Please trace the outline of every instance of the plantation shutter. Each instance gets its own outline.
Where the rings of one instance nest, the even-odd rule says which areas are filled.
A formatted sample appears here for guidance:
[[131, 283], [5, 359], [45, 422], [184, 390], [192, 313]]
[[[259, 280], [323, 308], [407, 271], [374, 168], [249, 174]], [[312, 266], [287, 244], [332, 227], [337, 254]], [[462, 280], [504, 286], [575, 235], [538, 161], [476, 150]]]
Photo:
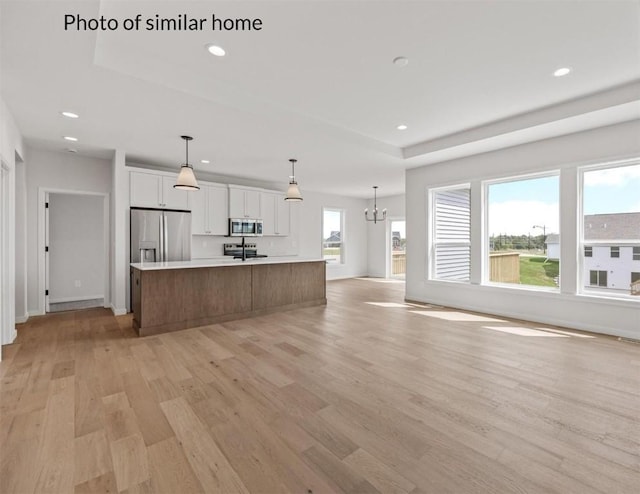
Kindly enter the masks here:
[[470, 188], [437, 191], [434, 196], [435, 217], [434, 248], [435, 260], [435, 279], [462, 281], [469, 281], [470, 275]]

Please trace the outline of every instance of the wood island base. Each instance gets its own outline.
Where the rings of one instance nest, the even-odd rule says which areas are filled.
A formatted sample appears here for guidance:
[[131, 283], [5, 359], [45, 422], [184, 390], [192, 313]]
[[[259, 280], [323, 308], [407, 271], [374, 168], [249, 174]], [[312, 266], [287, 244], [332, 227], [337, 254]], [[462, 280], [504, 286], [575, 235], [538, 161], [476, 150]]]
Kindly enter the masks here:
[[286, 262], [267, 264], [254, 264], [172, 269], [140, 269], [132, 267], [132, 298], [133, 326], [140, 336], [146, 336], [294, 309], [326, 304], [326, 263], [322, 261]]

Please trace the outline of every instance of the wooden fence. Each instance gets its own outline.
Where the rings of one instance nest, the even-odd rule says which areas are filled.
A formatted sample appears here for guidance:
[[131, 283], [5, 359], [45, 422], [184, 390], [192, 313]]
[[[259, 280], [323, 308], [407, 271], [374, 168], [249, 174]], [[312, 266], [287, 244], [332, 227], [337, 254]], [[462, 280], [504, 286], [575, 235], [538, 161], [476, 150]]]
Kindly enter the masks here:
[[406, 252], [392, 252], [392, 275], [398, 275], [406, 273]]
[[505, 252], [503, 253], [490, 253], [490, 281], [496, 282], [513, 283], [520, 283], [520, 270], [519, 253]]

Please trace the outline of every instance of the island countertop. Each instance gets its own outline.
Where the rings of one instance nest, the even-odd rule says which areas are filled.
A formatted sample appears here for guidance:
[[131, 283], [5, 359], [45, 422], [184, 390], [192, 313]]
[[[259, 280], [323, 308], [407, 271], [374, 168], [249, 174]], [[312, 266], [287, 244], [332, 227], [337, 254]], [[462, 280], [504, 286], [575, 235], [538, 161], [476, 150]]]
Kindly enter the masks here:
[[312, 262], [324, 262], [324, 259], [292, 256], [249, 258], [245, 261], [228, 256], [224, 258], [197, 259], [185, 261], [151, 262], [131, 263], [130, 267], [144, 271], [174, 269], [202, 268], [235, 266], [246, 265], [258, 265], [281, 264]]

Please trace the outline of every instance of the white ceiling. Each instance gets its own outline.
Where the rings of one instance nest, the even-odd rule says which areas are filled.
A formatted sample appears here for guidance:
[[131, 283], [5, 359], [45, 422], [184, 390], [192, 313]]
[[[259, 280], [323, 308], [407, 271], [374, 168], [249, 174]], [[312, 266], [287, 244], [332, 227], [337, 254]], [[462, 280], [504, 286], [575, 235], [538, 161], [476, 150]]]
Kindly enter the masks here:
[[[640, 117], [640, 1], [601, 2], [483, 1], [456, 2], [384, 1], [243, 1], [225, 2], [149, 1], [1, 1], [1, 92], [28, 144], [62, 150], [69, 146], [61, 136], [72, 134], [81, 140], [74, 146], [82, 153], [108, 157], [115, 148], [125, 149], [129, 161], [176, 168], [185, 159], [181, 133], [195, 136], [189, 152], [196, 171], [285, 184], [290, 171], [287, 158], [298, 157], [297, 177], [302, 189], [366, 197], [375, 183], [383, 196], [404, 192], [404, 169]], [[64, 13], [78, 13], [81, 17], [148, 18], [186, 13], [191, 17], [262, 18], [263, 30], [254, 32], [115, 32], [64, 32]], [[203, 47], [213, 41], [227, 50], [225, 58], [212, 57]], [[574, 68], [569, 77], [555, 78], [551, 73], [562, 65]], [[73, 121], [59, 116], [62, 109], [78, 112], [82, 118]], [[409, 58], [409, 65], [399, 68], [391, 62], [397, 55]], [[400, 122], [409, 126], [408, 131], [395, 130]]]

